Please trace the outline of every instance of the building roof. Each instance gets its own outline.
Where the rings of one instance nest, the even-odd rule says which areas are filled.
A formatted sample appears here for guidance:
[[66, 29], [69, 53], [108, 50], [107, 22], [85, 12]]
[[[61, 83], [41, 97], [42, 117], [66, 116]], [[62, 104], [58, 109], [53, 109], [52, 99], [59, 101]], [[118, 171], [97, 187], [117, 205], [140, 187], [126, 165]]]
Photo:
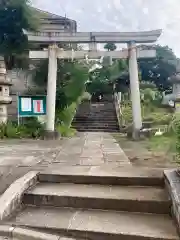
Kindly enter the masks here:
[[77, 21], [64, 17], [63, 17], [59, 15], [52, 13], [51, 13], [47, 11], [42, 10], [34, 7], [32, 7], [34, 12], [36, 13], [34, 14], [38, 14], [41, 18], [58, 19], [64, 20], [68, 21], [67, 20], [74, 22], [75, 22]]

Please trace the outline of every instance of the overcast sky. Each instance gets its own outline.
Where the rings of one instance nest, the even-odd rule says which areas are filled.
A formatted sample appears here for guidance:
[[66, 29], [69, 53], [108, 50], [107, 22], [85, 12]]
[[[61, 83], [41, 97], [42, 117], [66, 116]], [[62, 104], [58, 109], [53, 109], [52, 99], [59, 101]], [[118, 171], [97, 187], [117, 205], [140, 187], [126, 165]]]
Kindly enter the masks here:
[[64, 16], [66, 12], [67, 17], [71, 18], [77, 21], [78, 27], [78, 31], [137, 31], [142, 30], [163, 29], [163, 33], [159, 41], [162, 45], [167, 45], [174, 50], [178, 57], [180, 57], [180, 0], [65, 0], [32, 0], [35, 6], [44, 10], [48, 11]]

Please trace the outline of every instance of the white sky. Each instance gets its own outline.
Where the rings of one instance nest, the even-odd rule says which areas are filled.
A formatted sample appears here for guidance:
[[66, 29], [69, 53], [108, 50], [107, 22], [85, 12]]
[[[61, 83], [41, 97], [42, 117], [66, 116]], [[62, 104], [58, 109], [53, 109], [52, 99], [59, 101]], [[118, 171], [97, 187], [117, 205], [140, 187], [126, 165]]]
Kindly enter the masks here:
[[78, 31], [133, 31], [158, 29], [160, 28], [164, 31], [159, 41], [160, 44], [167, 45], [172, 48], [179, 58], [180, 56], [180, 0], [65, 0], [32, 0], [34, 5], [39, 8], [64, 16], [65, 14], [69, 17], [77, 21], [78, 25]]

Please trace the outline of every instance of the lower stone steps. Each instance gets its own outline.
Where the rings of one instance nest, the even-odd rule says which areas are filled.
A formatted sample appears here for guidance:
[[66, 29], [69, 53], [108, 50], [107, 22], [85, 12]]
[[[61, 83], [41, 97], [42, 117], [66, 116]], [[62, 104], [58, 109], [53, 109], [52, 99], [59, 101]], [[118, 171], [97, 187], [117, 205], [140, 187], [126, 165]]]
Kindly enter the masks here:
[[134, 167], [126, 167], [100, 166], [96, 167], [82, 166], [69, 167], [71, 166], [64, 167], [62, 166], [60, 170], [55, 170], [47, 171], [40, 173], [38, 177], [38, 181], [42, 183], [62, 183], [87, 184], [91, 184], [115, 186], [139, 186], [160, 187], [164, 187], [163, 171], [160, 169], [154, 169]]
[[26, 207], [14, 217], [10, 222], [18, 225], [56, 233], [77, 238], [81, 238], [93, 240], [130, 240], [178, 240], [179, 238], [177, 234], [175, 226], [172, 219], [168, 215], [136, 213], [109, 211], [96, 210], [88, 209], [88, 210], [68, 208], [37, 207], [31, 207]]
[[27, 192], [24, 196], [23, 203], [27, 205], [42, 206], [67, 207], [75, 208], [92, 209], [115, 210], [119, 211], [140, 212], [151, 213], [166, 214], [170, 214], [171, 203], [163, 188], [153, 187], [129, 186], [110, 186], [86, 184], [47, 183], [40, 183], [32, 189]]
[[14, 214], [7, 219], [5, 223], [12, 226], [25, 228], [61, 236], [66, 238], [71, 237], [76, 239], [97, 240], [179, 240], [179, 238], [175, 223], [171, 215], [171, 203], [165, 189], [164, 184], [163, 171], [160, 169], [149, 169], [145, 168], [108, 166], [103, 166], [94, 167], [83, 166], [69, 167], [71, 166], [62, 167], [58, 170], [49, 169], [45, 172], [36, 174], [36, 184], [31, 188], [26, 190], [21, 198], [22, 203]]

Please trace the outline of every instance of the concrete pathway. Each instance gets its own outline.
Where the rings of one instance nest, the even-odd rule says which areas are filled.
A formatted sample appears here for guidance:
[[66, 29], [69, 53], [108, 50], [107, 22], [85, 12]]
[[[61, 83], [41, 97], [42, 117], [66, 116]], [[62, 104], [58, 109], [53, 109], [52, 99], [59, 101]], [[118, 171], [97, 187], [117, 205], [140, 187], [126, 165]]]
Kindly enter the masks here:
[[58, 141], [42, 141], [22, 140], [0, 141], [0, 178], [1, 182], [0, 189], [0, 194], [2, 194], [9, 185], [16, 179], [20, 177], [26, 173], [31, 170], [45, 170], [48, 166], [48, 169], [52, 167], [57, 169], [63, 166], [99, 166], [106, 165], [121, 166], [130, 165], [130, 161], [119, 146], [115, 139], [108, 133], [82, 133], [77, 136], [70, 139], [66, 139]]

